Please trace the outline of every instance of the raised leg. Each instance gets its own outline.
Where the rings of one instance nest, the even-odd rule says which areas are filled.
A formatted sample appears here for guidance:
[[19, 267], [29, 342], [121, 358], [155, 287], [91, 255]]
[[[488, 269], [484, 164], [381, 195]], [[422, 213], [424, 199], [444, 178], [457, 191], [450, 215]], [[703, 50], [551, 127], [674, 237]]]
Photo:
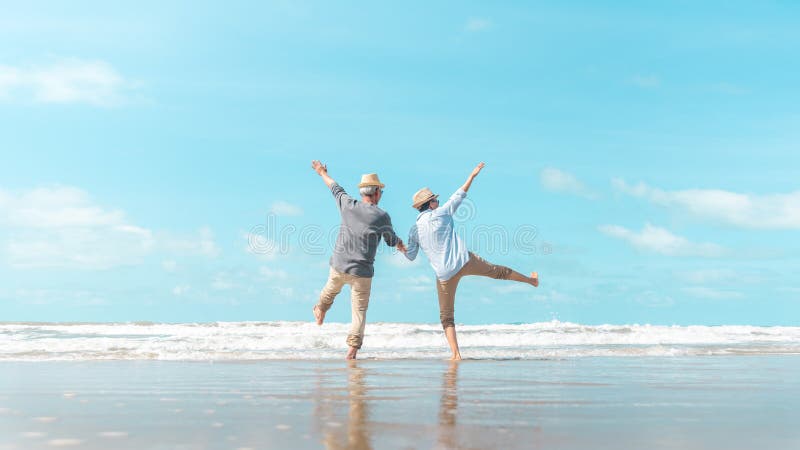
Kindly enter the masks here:
[[319, 301], [312, 309], [317, 324], [322, 325], [324, 321], [325, 315], [332, 305], [335, 298], [341, 291], [345, 281], [345, 274], [339, 272], [331, 267], [329, 273], [329, 277], [320, 294]]

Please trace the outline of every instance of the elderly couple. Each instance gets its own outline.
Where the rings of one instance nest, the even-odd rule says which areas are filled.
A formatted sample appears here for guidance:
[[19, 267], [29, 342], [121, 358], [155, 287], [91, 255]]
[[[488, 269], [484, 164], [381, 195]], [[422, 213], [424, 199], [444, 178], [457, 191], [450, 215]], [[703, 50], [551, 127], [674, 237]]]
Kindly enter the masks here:
[[538, 275], [534, 271], [529, 278], [505, 266], [495, 265], [468, 251], [464, 242], [454, 229], [453, 217], [475, 178], [484, 167], [484, 163], [478, 164], [461, 187], [441, 206], [437, 196], [425, 187], [414, 194], [412, 207], [420, 212], [411, 230], [407, 247], [395, 233], [389, 215], [377, 206], [382, 196], [384, 186], [376, 174], [363, 175], [359, 185], [360, 201], [348, 195], [342, 187], [328, 175], [327, 166], [314, 159], [312, 167], [330, 189], [339, 209], [341, 217], [340, 229], [330, 263], [329, 277], [313, 310], [318, 325], [322, 325], [326, 314], [345, 284], [351, 285], [352, 324], [347, 340], [349, 348], [346, 359], [354, 359], [363, 342], [366, 316], [374, 271], [373, 265], [378, 244], [382, 238], [390, 246], [395, 247], [410, 260], [414, 260], [420, 248], [425, 252], [435, 273], [441, 321], [445, 335], [452, 352], [452, 361], [461, 359], [455, 331], [454, 308], [456, 290], [461, 277], [474, 275], [538, 285]]

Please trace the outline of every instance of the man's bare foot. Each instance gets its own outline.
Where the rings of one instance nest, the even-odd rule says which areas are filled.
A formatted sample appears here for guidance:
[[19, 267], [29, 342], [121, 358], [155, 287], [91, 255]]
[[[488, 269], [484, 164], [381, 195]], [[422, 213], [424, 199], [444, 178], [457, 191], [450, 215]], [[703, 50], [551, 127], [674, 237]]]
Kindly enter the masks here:
[[356, 355], [358, 351], [358, 349], [354, 347], [350, 347], [348, 351], [346, 356], [346, 360], [354, 360], [356, 359]]
[[318, 304], [313, 307], [313, 313], [315, 317], [317, 325], [321, 325], [323, 324], [326, 313], [325, 311], [322, 311]]
[[539, 283], [539, 279], [538, 274], [537, 272], [531, 272], [532, 283], [531, 283], [534, 287], [538, 287]]

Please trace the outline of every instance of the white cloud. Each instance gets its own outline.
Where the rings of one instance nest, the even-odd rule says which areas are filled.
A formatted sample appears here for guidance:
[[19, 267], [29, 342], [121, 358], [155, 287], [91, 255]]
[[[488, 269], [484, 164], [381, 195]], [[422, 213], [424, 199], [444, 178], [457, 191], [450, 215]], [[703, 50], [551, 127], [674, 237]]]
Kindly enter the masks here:
[[173, 295], [177, 296], [181, 296], [189, 292], [190, 290], [190, 286], [186, 285], [177, 285], [179, 286], [175, 286], [172, 290]]
[[259, 268], [258, 272], [261, 279], [270, 281], [273, 280], [285, 280], [289, 278], [288, 272], [280, 269], [274, 269], [264, 266]]
[[586, 186], [571, 174], [554, 168], [545, 168], [540, 173], [540, 181], [543, 187], [550, 191], [568, 193], [590, 199], [594, 199], [598, 196], [585, 187]]
[[723, 94], [732, 95], [741, 95], [749, 93], [749, 90], [743, 87], [731, 83], [723, 82], [711, 84], [710, 88], [712, 91]]
[[493, 22], [491, 20], [483, 18], [470, 18], [467, 22], [464, 27], [465, 31], [472, 32], [478, 32], [487, 30], [493, 26]]
[[744, 298], [743, 294], [739, 292], [727, 290], [722, 290], [699, 286], [692, 287], [688, 287], [681, 289], [685, 292], [692, 296], [700, 298], [716, 300], [739, 299]]
[[175, 272], [177, 269], [178, 265], [176, 261], [172, 260], [165, 260], [163, 261], [162, 262], [162, 268], [167, 272]]
[[540, 288], [534, 292], [536, 292], [532, 297], [533, 300], [539, 302], [569, 303], [574, 302], [574, 298], [569, 295], [559, 291], [552, 289], [544, 288]]
[[0, 224], [8, 229], [6, 241], [2, 245], [2, 252], [10, 265], [17, 268], [38, 268], [49, 267], [102, 269], [137, 263], [153, 250], [156, 241], [150, 230], [128, 223], [122, 211], [106, 209], [93, 203], [86, 192], [76, 188], [56, 186], [16, 193], [0, 189]]
[[230, 290], [236, 288], [237, 286], [230, 278], [226, 273], [219, 273], [215, 275], [215, 276], [211, 284], [211, 288], [217, 290]]
[[609, 236], [624, 240], [639, 250], [648, 251], [669, 256], [684, 256], [717, 257], [724, 256], [727, 252], [723, 247], [710, 243], [694, 243], [681, 236], [677, 236], [665, 229], [646, 223], [641, 232], [636, 232], [617, 225], [604, 225], [599, 227], [600, 231]]
[[417, 292], [431, 291], [435, 289], [435, 281], [432, 277], [423, 275], [408, 277], [399, 280], [399, 285], [409, 290]]
[[15, 300], [28, 305], [47, 305], [56, 304], [79, 307], [108, 305], [108, 301], [96, 292], [85, 290], [74, 290], [74, 291], [59, 289], [30, 289], [22, 288], [15, 291], [13, 296]]
[[642, 305], [655, 308], [668, 307], [674, 305], [674, 300], [670, 296], [651, 290], [650, 290], [639, 293], [633, 297], [634, 301]]
[[494, 292], [501, 294], [529, 294], [535, 292], [534, 288], [527, 284], [517, 283], [504, 283], [495, 286], [492, 288]]
[[284, 287], [274, 286], [273, 285], [272, 290], [277, 296], [284, 298], [290, 298], [294, 297], [294, 289], [290, 287]]
[[685, 272], [684, 272], [679, 275], [682, 280], [692, 284], [698, 284], [715, 283], [736, 281], [738, 279], [741, 281], [742, 276], [738, 274], [734, 271], [729, 269], [703, 269]]
[[172, 234], [165, 233], [160, 236], [160, 243], [163, 248], [169, 252], [192, 256], [200, 256], [214, 258], [218, 256], [221, 252], [214, 239], [214, 235], [211, 229], [207, 227], [202, 227], [195, 232], [179, 236]]
[[631, 78], [631, 82], [635, 85], [644, 88], [655, 88], [660, 86], [661, 82], [660, 77], [653, 75], [646, 75], [636, 74]]
[[242, 235], [247, 242], [244, 248], [245, 251], [255, 256], [264, 261], [274, 261], [280, 254], [285, 253], [288, 249], [281, 250], [280, 245], [275, 241], [258, 232], [249, 232]]
[[75, 59], [64, 59], [47, 66], [16, 67], [10, 66], [0, 66], [0, 99], [13, 99], [30, 100], [45, 103], [84, 103], [96, 106], [112, 106], [122, 104], [126, 99], [126, 94], [137, 84], [124, 78], [109, 63], [102, 61], [91, 61]]
[[280, 216], [299, 216], [303, 214], [302, 208], [284, 201], [278, 201], [273, 203], [270, 210], [274, 214]]
[[758, 195], [737, 193], [723, 190], [705, 189], [694, 189], [674, 191], [667, 191], [651, 187], [643, 183], [629, 185], [623, 179], [612, 179], [612, 185], [620, 192], [636, 197], [645, 199], [657, 205], [685, 212], [693, 216], [737, 227], [752, 229], [800, 229], [800, 191], [781, 194]]
[[[78, 188], [67, 186], [56, 186], [17, 192], [0, 189], [0, 225], [4, 230], [4, 240], [0, 242], [0, 256], [11, 266], [17, 268], [65, 268], [104, 269], [140, 263], [147, 256], [158, 250], [164, 250], [183, 254], [214, 257], [219, 253], [210, 229], [202, 228], [197, 234], [178, 238], [165, 234], [156, 234], [152, 230], [130, 223], [123, 211], [109, 208], [96, 204], [88, 193]], [[170, 270], [168, 265], [162, 265], [166, 270]]]
[[56, 186], [54, 187], [36, 188], [17, 195], [7, 192], [0, 193], [0, 222], [11, 226], [37, 228], [84, 227], [98, 227], [120, 225], [124, 223], [124, 214], [118, 210], [105, 210], [91, 203], [88, 193], [78, 188], [66, 186]]

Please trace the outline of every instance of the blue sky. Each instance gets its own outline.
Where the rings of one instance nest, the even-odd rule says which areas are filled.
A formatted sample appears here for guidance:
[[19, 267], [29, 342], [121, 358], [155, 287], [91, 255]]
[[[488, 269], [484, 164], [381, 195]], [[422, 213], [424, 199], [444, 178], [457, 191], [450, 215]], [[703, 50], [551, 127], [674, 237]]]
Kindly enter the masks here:
[[[543, 284], [536, 290], [491, 280], [471, 279], [461, 283], [455, 318], [460, 323], [534, 322], [554, 319], [591, 324], [613, 323], [798, 325], [800, 314], [800, 190], [797, 183], [800, 160], [800, 90], [797, 86], [800, 6], [792, 2], [673, 2], [654, 4], [635, 2], [422, 2], [393, 5], [317, 2], [239, 2], [229, 5], [170, 2], [121, 6], [98, 2], [35, 2], [3, 6], [0, 32], [0, 318], [17, 321], [124, 321], [311, 320], [310, 310], [324, 282], [338, 216], [331, 197], [309, 166], [312, 158], [327, 162], [331, 175], [352, 193], [362, 173], [377, 172], [387, 185], [382, 204], [404, 237], [415, 219], [410, 196], [424, 185], [447, 197], [479, 161], [488, 165], [474, 184], [459, 223], [473, 250], [490, 260], [523, 271], [538, 270]], [[385, 247], [379, 252], [368, 321], [438, 322], [433, 274], [424, 257], [412, 264]], [[330, 320], [349, 321], [349, 299], [346, 291], [331, 311]], [[536, 229], [523, 243], [513, 236]], [[499, 241], [489, 246], [486, 230]]]

